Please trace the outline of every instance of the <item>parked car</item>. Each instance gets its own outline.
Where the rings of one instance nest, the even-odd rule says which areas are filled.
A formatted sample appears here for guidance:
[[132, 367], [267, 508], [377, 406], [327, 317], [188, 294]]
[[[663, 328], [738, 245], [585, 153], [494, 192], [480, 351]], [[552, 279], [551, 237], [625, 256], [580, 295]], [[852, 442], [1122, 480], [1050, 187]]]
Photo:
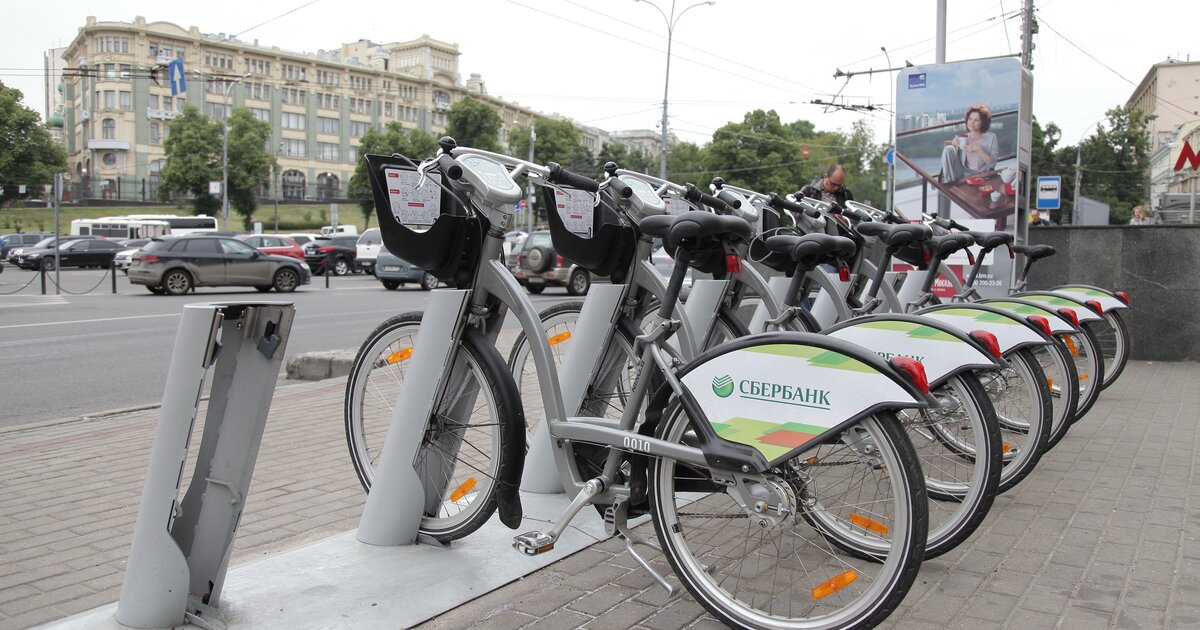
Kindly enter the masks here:
[[154, 294], [182, 295], [200, 286], [252, 286], [263, 292], [273, 289], [280, 292], [290, 292], [311, 281], [311, 273], [307, 264], [290, 257], [263, 253], [242, 241], [226, 237], [216, 237], [199, 233], [173, 238], [155, 239], [135, 254], [128, 274], [131, 283], [145, 286]]
[[305, 256], [302, 247], [293, 240], [287, 237], [279, 235], [251, 234], [245, 234], [234, 237], [241, 240], [265, 253], [270, 254], [288, 256], [303, 261]]
[[385, 248], [379, 251], [377, 262], [374, 268], [374, 274], [386, 289], [395, 290], [407, 283], [418, 283], [422, 290], [428, 291], [437, 287], [439, 283], [437, 278], [425, 271], [392, 254]]
[[0, 236], [0, 260], [9, 260], [10, 254], [15, 250], [24, 247], [32, 247], [44, 239], [54, 236], [52, 233], [33, 232], [26, 233], [17, 233], [7, 234]]
[[540, 293], [548, 286], [565, 286], [569, 295], [586, 295], [594, 278], [591, 273], [556, 253], [549, 230], [533, 231], [524, 241], [517, 253], [516, 265], [513, 271], [517, 281], [532, 293]]
[[322, 235], [314, 233], [295, 233], [284, 235], [296, 242], [302, 249], [308, 243], [320, 237]]
[[304, 246], [305, 261], [309, 264], [314, 274], [324, 274], [327, 261], [331, 266], [332, 273], [339, 276], [345, 275], [354, 271], [354, 263], [357, 253], [357, 235], [345, 236], [320, 237]]
[[371, 273], [375, 267], [378, 256], [383, 248], [381, 232], [378, 228], [371, 228], [366, 230], [361, 234], [356, 242], [356, 251], [355, 266], [356, 270], [366, 273]]
[[[113, 264], [113, 258], [123, 247], [115, 241], [99, 239], [78, 239], [60, 243], [58, 251], [58, 263], [61, 268], [76, 267], [85, 268], [89, 267], [108, 268]], [[17, 263], [20, 268], [32, 270], [55, 268], [55, 249], [51, 247], [24, 249], [18, 257]]]
[[133, 254], [137, 252], [140, 248], [152, 240], [151, 239], [130, 239], [119, 242], [123, 248], [114, 256], [113, 263], [114, 269], [121, 270], [127, 274], [132, 261]]

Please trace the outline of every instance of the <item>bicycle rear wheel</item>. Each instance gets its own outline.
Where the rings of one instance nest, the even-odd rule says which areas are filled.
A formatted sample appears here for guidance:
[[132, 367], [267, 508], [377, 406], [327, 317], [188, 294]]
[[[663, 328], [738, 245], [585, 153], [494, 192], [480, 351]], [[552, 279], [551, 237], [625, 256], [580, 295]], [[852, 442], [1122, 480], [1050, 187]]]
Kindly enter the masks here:
[[998, 492], [1002, 493], [1010, 489], [1031, 473], [1047, 448], [1052, 422], [1053, 407], [1047, 380], [1038, 363], [1029, 350], [1024, 348], [1005, 356], [1007, 365], [1001, 369], [979, 372], [979, 378], [995, 409], [1001, 433], [1001, 449], [1004, 461]]
[[[759, 527], [724, 489], [712, 483], [709, 471], [666, 459], [653, 459], [648, 477], [651, 516], [663, 551], [682, 583], [708, 611], [729, 626], [753, 628], [822, 628], [867, 627], [879, 623], [900, 603], [919, 571], [927, 534], [925, 487], [916, 455], [896, 418], [887, 412], [865, 419], [846, 430], [852, 437], [814, 448], [770, 471], [767, 477], [793, 494], [791, 513], [779, 526]], [[691, 421], [677, 404], [658, 428], [658, 437], [673, 442], [696, 443]], [[854, 539], [856, 546], [874, 546], [878, 555], [867, 558], [845, 553], [833, 540]], [[861, 444], [864, 437], [877, 447], [877, 464], [847, 444]]]
[[1051, 449], [1064, 438], [1078, 411], [1079, 389], [1070, 385], [1078, 382], [1075, 364], [1071, 357], [1062, 344], [1050, 344], [1032, 349], [1032, 353], [1044, 373], [1051, 396], [1052, 408], [1052, 422], [1047, 448]]
[[1095, 338], [1087, 328], [1083, 327], [1080, 333], [1074, 334], [1063, 333], [1057, 336], [1072, 358], [1076, 368], [1078, 382], [1079, 398], [1078, 410], [1073, 420], [1078, 421], [1090, 410], [1097, 400], [1101, 390], [1105, 375], [1105, 362], [1101, 355]]
[[1131, 341], [1125, 324], [1119, 311], [1109, 311], [1103, 315], [1103, 321], [1092, 321], [1084, 323], [1084, 327], [1092, 334], [1097, 344], [1097, 348], [1104, 360], [1105, 366], [1105, 374], [1102, 382], [1101, 389], [1108, 388], [1124, 370], [1131, 352]]

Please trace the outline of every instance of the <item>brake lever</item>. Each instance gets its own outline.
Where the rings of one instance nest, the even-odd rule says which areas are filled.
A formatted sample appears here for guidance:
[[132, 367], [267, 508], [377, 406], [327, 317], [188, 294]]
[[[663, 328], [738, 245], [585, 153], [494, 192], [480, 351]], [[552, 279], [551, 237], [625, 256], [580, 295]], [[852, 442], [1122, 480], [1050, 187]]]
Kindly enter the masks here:
[[433, 168], [437, 163], [437, 158], [430, 158], [423, 161], [418, 165], [417, 170], [419, 177], [418, 181], [416, 185], [416, 189], [421, 189], [427, 180], [427, 172]]

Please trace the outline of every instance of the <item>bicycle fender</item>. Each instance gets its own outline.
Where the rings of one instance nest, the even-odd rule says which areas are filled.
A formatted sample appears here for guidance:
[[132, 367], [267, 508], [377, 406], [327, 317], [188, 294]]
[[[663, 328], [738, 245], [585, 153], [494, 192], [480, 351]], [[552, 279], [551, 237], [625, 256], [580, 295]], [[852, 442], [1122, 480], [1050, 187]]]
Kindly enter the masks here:
[[1014, 298], [1010, 299], [1000, 298], [983, 300], [982, 303], [997, 307], [1024, 317], [1032, 315], [1037, 315], [1045, 318], [1053, 334], [1064, 333], [1074, 334], [1080, 332], [1070, 321], [1054, 310], [1036, 302]]
[[1094, 300], [1100, 304], [1105, 314], [1111, 310], [1130, 309], [1131, 307], [1119, 298], [1111, 291], [1097, 287], [1086, 285], [1064, 285], [1047, 290], [1048, 292], [1081, 301]]
[[1002, 354], [1006, 355], [1013, 351], [1027, 346], [1044, 345], [1054, 343], [1053, 339], [1042, 332], [1040, 328], [1024, 318], [994, 306], [976, 303], [952, 303], [932, 306], [916, 312], [918, 316], [931, 318], [946, 323], [959, 329], [969, 331], [979, 329], [991, 332], [997, 338]]
[[1098, 314], [1085, 304], [1085, 300], [1072, 297], [1066, 297], [1049, 292], [1024, 292], [1011, 295], [1011, 297], [1037, 302], [1052, 308], [1051, 310], [1057, 310], [1061, 308], [1067, 308], [1073, 310], [1080, 322], [1096, 321], [1103, 320], [1102, 316]]
[[845, 341], [818, 334], [782, 332], [743, 337], [707, 351], [682, 368], [680, 375], [686, 394], [702, 412], [695, 423], [706, 455], [728, 444], [748, 446], [761, 454], [771, 467], [811, 448], [837, 438], [845, 427], [880, 410], [930, 406], [932, 401], [875, 353]]
[[[498, 404], [506, 405], [508, 422], [515, 425], [521, 435], [525, 430], [524, 413], [519, 391], [507, 363], [495, 347], [477, 327], [467, 325], [463, 335], [474, 345], [485, 365], [483, 367], [494, 375], [501, 390]], [[507, 467], [507, 472], [498, 479], [497, 500], [497, 512], [502, 523], [509, 528], [514, 530], [520, 527], [523, 517], [523, 512], [519, 492], [526, 450], [524, 440], [509, 440], [503, 456], [516, 463]]]
[[910, 357], [923, 364], [931, 388], [936, 388], [955, 375], [980, 369], [995, 369], [1003, 366], [983, 346], [964, 331], [937, 320], [898, 314], [880, 314], [857, 318], [837, 325], [823, 332], [824, 334], [856, 344], [874, 352], [886, 360], [896, 356]]

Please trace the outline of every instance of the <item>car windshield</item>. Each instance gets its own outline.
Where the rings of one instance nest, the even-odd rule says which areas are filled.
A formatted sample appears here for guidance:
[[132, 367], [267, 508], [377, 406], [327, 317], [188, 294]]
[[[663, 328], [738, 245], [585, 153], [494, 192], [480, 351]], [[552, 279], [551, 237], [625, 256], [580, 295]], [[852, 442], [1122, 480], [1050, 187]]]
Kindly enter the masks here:
[[57, 237], [49, 237], [40, 241], [33, 246], [33, 248], [40, 248], [51, 247], [56, 238]]

